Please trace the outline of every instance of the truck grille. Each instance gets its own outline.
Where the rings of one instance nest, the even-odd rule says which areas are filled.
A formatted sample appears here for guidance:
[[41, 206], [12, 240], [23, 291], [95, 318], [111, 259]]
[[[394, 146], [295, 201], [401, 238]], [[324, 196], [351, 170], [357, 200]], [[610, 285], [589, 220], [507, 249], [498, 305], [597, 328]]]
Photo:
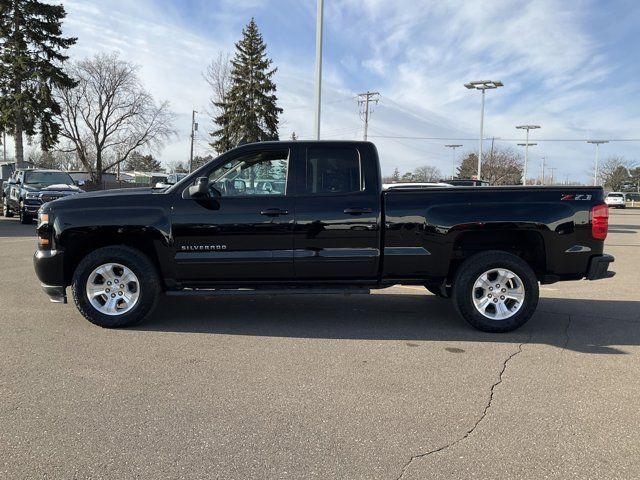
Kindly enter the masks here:
[[45, 203], [55, 200], [64, 196], [65, 195], [53, 194], [42, 194], [40, 198], [41, 198], [42, 202]]

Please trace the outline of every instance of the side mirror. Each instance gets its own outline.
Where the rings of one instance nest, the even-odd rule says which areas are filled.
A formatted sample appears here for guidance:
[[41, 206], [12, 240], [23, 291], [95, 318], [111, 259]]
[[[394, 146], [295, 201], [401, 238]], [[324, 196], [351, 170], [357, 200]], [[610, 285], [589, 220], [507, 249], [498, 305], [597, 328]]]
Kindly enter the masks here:
[[209, 185], [209, 181], [208, 177], [200, 177], [196, 179], [196, 183], [188, 188], [188, 192], [190, 197], [195, 198], [201, 198], [206, 197], [209, 191], [208, 187]]
[[85, 181], [83, 180], [78, 180], [76, 183], [77, 186], [83, 186], [85, 185]]

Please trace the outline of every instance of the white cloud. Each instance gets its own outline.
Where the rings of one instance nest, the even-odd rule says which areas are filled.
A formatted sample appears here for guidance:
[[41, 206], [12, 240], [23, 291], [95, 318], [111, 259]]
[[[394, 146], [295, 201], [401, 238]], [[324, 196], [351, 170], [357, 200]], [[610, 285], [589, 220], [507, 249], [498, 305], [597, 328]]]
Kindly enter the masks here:
[[[551, 0], [472, 2], [465, 0], [344, 0], [325, 3], [325, 51], [322, 130], [324, 138], [360, 139], [364, 130], [353, 94], [369, 89], [381, 91], [381, 102], [372, 115], [370, 134], [428, 137], [466, 138], [464, 149], [477, 149], [480, 95], [461, 86], [469, 80], [488, 78], [504, 80], [505, 87], [487, 94], [485, 134], [509, 139], [522, 134], [513, 127], [522, 122], [542, 124], [543, 129], [535, 132], [536, 138], [637, 138], [640, 124], [637, 108], [637, 84], [616, 78], [617, 66], [610, 62], [601, 40], [586, 24], [587, 17], [597, 6], [590, 1], [558, 2]], [[218, 50], [231, 50], [248, 16], [258, 14], [273, 21], [263, 32], [278, 71], [276, 78], [280, 103], [283, 108], [281, 138], [288, 138], [293, 130], [303, 138], [313, 137], [313, 51], [315, 3], [285, 5], [283, 1], [240, 0], [196, 1], [190, 4], [191, 16], [185, 16], [182, 2], [65, 0], [68, 15], [64, 31], [80, 38], [71, 55], [78, 58], [98, 51], [118, 50], [124, 58], [141, 65], [140, 76], [157, 99], [168, 99], [178, 116], [179, 139], [163, 150], [163, 161], [187, 158], [191, 109], [204, 113], [210, 92], [200, 74]], [[450, 171], [451, 152], [443, 146], [447, 141], [373, 138], [378, 145], [385, 173], [396, 167], [407, 170], [426, 163], [437, 165], [445, 174]], [[586, 144], [541, 143], [531, 152], [534, 165], [543, 154], [559, 169], [558, 176], [568, 173], [584, 181], [593, 155], [593, 147]], [[638, 159], [638, 144], [609, 144], [602, 154], [615, 153]], [[212, 128], [206, 116], [200, 113], [199, 151], [206, 149], [206, 133]], [[209, 30], [194, 27], [195, 19], [206, 19]], [[292, 35], [293, 22], [304, 27]]]

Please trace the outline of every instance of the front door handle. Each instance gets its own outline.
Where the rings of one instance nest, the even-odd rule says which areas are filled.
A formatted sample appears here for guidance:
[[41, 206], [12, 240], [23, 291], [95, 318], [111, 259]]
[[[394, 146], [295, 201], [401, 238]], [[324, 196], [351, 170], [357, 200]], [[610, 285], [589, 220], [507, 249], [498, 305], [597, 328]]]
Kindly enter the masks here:
[[352, 207], [350, 208], [345, 208], [344, 211], [345, 214], [356, 215], [364, 214], [373, 212], [371, 208], [356, 207]]
[[268, 209], [261, 210], [260, 213], [261, 215], [270, 216], [274, 216], [287, 215], [289, 211], [276, 208], [266, 208]]

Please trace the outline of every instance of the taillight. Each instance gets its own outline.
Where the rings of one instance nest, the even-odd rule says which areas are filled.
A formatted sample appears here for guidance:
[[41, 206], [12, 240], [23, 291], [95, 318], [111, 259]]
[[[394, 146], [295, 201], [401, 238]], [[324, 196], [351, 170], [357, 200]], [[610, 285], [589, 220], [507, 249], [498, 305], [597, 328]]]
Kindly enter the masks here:
[[591, 218], [592, 236], [593, 238], [602, 240], [606, 239], [607, 234], [608, 230], [609, 208], [607, 204], [595, 205], [591, 210]]

